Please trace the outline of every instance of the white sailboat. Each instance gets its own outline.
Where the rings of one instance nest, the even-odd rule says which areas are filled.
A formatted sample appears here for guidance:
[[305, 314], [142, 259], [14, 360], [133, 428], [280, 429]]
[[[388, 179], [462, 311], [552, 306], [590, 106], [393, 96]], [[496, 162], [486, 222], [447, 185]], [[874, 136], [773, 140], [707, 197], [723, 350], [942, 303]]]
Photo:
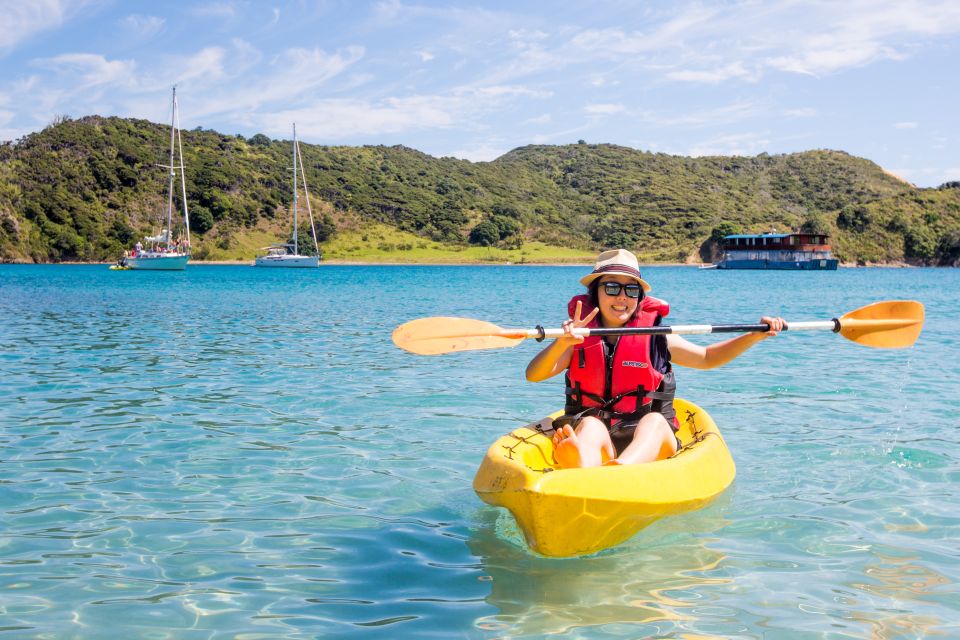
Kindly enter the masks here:
[[[180, 134], [176, 90], [174, 85], [172, 96], [171, 131], [169, 161], [169, 165], [159, 165], [168, 169], [169, 173], [167, 218], [166, 225], [157, 236], [145, 236], [146, 245], [138, 241], [133, 253], [123, 259], [122, 264], [128, 268], [142, 270], [184, 270], [190, 258], [190, 243], [189, 220], [184, 172], [182, 145]], [[177, 169], [179, 169], [182, 192], [183, 212], [183, 224], [175, 240], [173, 234], [174, 185]], [[179, 153], [179, 165], [174, 164], [175, 148]]]
[[[293, 231], [292, 242], [274, 244], [261, 249], [267, 251], [266, 255], [256, 257], [254, 266], [263, 267], [302, 268], [318, 266], [320, 253], [317, 241], [316, 234], [305, 176], [294, 124], [293, 131]], [[316, 254], [311, 256], [299, 254], [297, 231], [298, 227], [298, 194], [297, 181], [298, 165], [304, 188], [307, 206], [310, 217], [312, 233]]]

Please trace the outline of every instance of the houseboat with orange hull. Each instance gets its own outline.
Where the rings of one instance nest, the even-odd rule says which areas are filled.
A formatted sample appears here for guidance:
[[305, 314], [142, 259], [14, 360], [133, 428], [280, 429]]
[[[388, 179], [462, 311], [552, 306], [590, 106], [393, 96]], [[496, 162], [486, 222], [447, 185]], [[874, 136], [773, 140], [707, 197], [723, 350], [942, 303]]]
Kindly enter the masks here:
[[753, 235], [740, 234], [725, 236], [721, 242], [722, 258], [716, 265], [718, 269], [767, 269], [790, 270], [837, 270], [838, 260], [833, 257], [826, 235], [814, 233], [790, 233], [784, 234], [770, 233]]

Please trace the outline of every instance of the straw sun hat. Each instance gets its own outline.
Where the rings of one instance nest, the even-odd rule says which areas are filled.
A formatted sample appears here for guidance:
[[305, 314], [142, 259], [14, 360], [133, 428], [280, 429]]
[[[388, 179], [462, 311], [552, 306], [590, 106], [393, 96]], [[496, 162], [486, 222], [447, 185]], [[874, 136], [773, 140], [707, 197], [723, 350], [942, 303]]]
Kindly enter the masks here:
[[642, 279], [639, 269], [637, 258], [632, 252], [622, 249], [604, 251], [598, 257], [593, 272], [580, 279], [581, 284], [587, 287], [595, 280], [604, 275], [623, 275], [631, 277], [638, 281], [643, 288], [644, 293], [648, 293], [652, 287]]

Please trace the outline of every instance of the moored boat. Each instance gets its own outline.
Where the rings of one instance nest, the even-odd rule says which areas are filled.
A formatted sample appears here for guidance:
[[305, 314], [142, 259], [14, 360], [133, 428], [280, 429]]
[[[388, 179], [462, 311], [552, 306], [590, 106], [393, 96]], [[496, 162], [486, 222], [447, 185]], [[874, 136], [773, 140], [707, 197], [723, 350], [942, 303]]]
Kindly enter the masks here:
[[[168, 171], [168, 181], [166, 225], [157, 236], [145, 237], [146, 247], [139, 241], [129, 256], [125, 256], [121, 266], [136, 270], [184, 270], [191, 256], [189, 221], [184, 170], [182, 143], [180, 136], [176, 87], [173, 87], [172, 95], [169, 164], [164, 166]], [[174, 221], [173, 211], [174, 207], [175, 180], [179, 169], [182, 206], [182, 226], [178, 226], [176, 240], [173, 235]], [[175, 165], [175, 151], [179, 151], [179, 162]]]
[[[320, 253], [310, 203], [308, 190], [296, 133], [295, 123], [293, 129], [293, 200], [292, 205], [293, 233], [291, 242], [285, 243], [278, 243], [262, 248], [268, 253], [255, 258], [254, 267], [302, 268], [317, 267], [319, 262]], [[303, 255], [299, 254], [298, 233], [298, 172], [302, 179], [311, 226], [312, 237], [315, 251], [315, 255]]]
[[299, 255], [293, 244], [279, 243], [264, 248], [263, 250], [267, 251], [266, 255], [258, 256], [255, 260], [255, 266], [260, 267], [282, 267], [286, 268], [299, 267], [317, 267], [319, 262], [318, 256]]
[[573, 469], [558, 469], [553, 455], [552, 419], [556, 414], [499, 438], [489, 449], [474, 479], [473, 488], [481, 499], [490, 504], [507, 508], [511, 512], [531, 549], [542, 555], [560, 557], [590, 554], [621, 543], [660, 518], [700, 508], [722, 493], [735, 478], [735, 465], [719, 430], [709, 415], [696, 404], [677, 398], [674, 404], [681, 426], [678, 436], [683, 444], [677, 454], [668, 459], [644, 464]]
[[190, 255], [179, 251], [169, 252], [145, 250], [134, 254], [126, 260], [126, 269], [143, 270], [183, 270], [186, 268]]
[[839, 261], [833, 257], [825, 234], [800, 232], [783, 234], [774, 233], [764, 234], [737, 234], [724, 236], [720, 244], [723, 256], [716, 266], [720, 269], [761, 269], [784, 270], [836, 270]]

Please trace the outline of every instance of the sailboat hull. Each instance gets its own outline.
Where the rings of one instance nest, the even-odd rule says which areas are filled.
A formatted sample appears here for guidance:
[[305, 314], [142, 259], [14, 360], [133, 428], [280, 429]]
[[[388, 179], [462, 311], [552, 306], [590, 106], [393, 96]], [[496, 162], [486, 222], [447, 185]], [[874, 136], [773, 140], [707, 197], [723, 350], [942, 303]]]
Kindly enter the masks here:
[[177, 254], [173, 255], [162, 255], [152, 256], [148, 255], [140, 257], [126, 259], [126, 266], [132, 269], [139, 270], [185, 270], [190, 256], [185, 254]]
[[256, 258], [254, 265], [258, 267], [301, 268], [309, 268], [318, 266], [318, 256], [288, 255], [268, 255]]

